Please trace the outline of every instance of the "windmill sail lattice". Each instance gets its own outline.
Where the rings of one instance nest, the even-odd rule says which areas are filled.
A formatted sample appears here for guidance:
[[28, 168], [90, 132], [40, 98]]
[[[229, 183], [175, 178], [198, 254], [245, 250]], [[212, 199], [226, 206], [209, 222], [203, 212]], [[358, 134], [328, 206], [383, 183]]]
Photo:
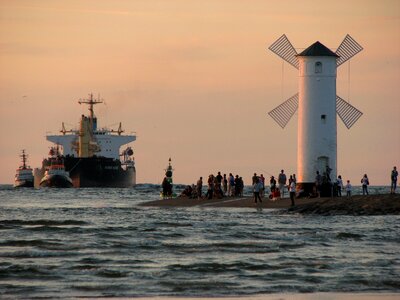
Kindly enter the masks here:
[[348, 33], [336, 51], [336, 55], [340, 56], [337, 60], [337, 66], [341, 65], [342, 64], [358, 53], [363, 50], [363, 47], [356, 42]]
[[279, 124], [281, 128], [284, 128], [287, 124], [298, 108], [298, 93], [293, 96], [269, 112], [268, 114]]
[[299, 64], [298, 59], [296, 55], [298, 54], [284, 33], [283, 35], [270, 46], [269, 49], [270, 50], [279, 56], [297, 69], [299, 69]]
[[353, 106], [338, 96], [336, 96], [336, 111], [339, 116], [347, 128], [350, 129], [354, 124], [362, 115], [363, 113]]

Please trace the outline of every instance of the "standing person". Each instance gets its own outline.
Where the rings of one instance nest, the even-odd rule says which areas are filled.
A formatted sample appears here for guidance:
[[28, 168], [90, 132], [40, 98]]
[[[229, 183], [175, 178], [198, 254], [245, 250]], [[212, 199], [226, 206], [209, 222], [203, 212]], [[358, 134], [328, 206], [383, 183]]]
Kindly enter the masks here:
[[284, 175], [284, 170], [281, 170], [281, 172], [278, 177], [278, 181], [279, 189], [281, 194], [281, 198], [284, 198], [284, 191], [286, 184], [287, 178], [285, 174]]
[[296, 185], [294, 181], [292, 180], [289, 186], [289, 190], [291, 202], [291, 206], [295, 206], [295, 202], [294, 202], [296, 191]]
[[197, 198], [200, 199], [202, 198], [202, 189], [203, 183], [202, 178], [201, 176], [197, 182], [196, 188], [197, 190]]
[[363, 178], [361, 179], [362, 189], [363, 195], [368, 195], [368, 190], [369, 180], [367, 174], [364, 174]]
[[236, 175], [235, 178], [234, 182], [235, 188], [235, 193], [234, 191], [235, 195], [234, 193], [235, 196], [240, 196], [240, 190], [241, 188], [240, 183], [240, 179], [238, 175]]
[[322, 181], [322, 177], [319, 173], [319, 171], [317, 171], [316, 174], [315, 183], [316, 187], [316, 191], [319, 198], [320, 198], [321, 194]]
[[223, 176], [222, 178], [221, 172], [218, 172], [216, 177], [215, 180], [215, 186], [216, 184], [215, 190], [218, 193], [222, 194], [222, 182]]
[[258, 178], [257, 178], [253, 184], [253, 188], [254, 198], [255, 203], [257, 203], [257, 198], [262, 204], [262, 201], [260, 197], [261, 183]]
[[243, 178], [241, 177], [239, 177], [239, 196], [243, 197], [244, 183]]
[[172, 196], [172, 186], [167, 177], [164, 177], [162, 184], [162, 188], [163, 192], [162, 193], [164, 198], [171, 198]]
[[391, 173], [391, 194], [395, 194], [395, 191], [397, 186], [397, 182], [398, 172], [396, 168], [396, 167], [395, 165]]
[[207, 184], [208, 182], [208, 188], [207, 192], [205, 196], [206, 198], [211, 199], [213, 198], [214, 186], [214, 176], [211, 174], [208, 179]]
[[337, 179], [337, 196], [340, 197], [342, 196], [341, 192], [343, 188], [343, 181], [341, 175], [339, 175]]
[[[213, 196], [218, 198], [218, 199], [222, 198], [223, 195], [222, 194], [221, 182], [219, 182], [217, 177], [218, 176], [214, 177], [214, 192]], [[221, 180], [222, 182], [222, 179]]]
[[293, 182], [293, 177], [291, 174], [288, 181], [289, 189], [291, 184], [292, 180]]
[[275, 190], [276, 188], [276, 181], [274, 177], [275, 176], [271, 176], [270, 181], [270, 190], [272, 195]]
[[262, 189], [260, 193], [261, 193], [261, 197], [264, 197], [265, 193], [265, 176], [264, 178], [263, 174], [260, 175], [260, 180], [262, 187]]
[[224, 174], [223, 177], [223, 188], [224, 196], [226, 196], [227, 190], [227, 186], [228, 182], [226, 176], [226, 174]]
[[347, 183], [345, 187], [346, 193], [347, 198], [349, 199], [351, 197], [352, 185], [350, 184], [350, 180], [347, 180]]
[[297, 181], [296, 176], [297, 175], [293, 174], [293, 180], [295, 183], [296, 185], [297, 183]]
[[252, 185], [253, 185], [257, 182], [258, 178], [257, 174], [255, 172], [252, 178]]
[[217, 182], [220, 186], [222, 184], [222, 180], [223, 178], [220, 171], [219, 173], [218, 171], [217, 177], [216, 175]]
[[228, 184], [228, 195], [230, 196], [234, 196], [235, 186], [235, 182], [234, 177], [232, 173], [229, 173]]

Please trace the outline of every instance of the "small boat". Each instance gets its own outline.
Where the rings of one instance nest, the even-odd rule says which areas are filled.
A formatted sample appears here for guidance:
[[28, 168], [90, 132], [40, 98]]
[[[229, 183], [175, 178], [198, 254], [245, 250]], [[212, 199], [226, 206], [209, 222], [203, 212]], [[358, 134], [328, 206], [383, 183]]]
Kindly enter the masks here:
[[22, 159], [22, 163], [16, 171], [15, 179], [14, 180], [14, 188], [27, 187], [33, 187], [34, 185], [34, 178], [32, 170], [26, 163], [27, 161], [27, 157], [28, 157], [24, 150], [22, 150], [22, 154], [20, 156]]
[[62, 159], [59, 155], [58, 149], [51, 148], [50, 153], [52, 156], [50, 158], [50, 164], [46, 170], [44, 176], [41, 180], [39, 186], [44, 187], [69, 188], [73, 186], [73, 182], [68, 173], [65, 169], [64, 163]]

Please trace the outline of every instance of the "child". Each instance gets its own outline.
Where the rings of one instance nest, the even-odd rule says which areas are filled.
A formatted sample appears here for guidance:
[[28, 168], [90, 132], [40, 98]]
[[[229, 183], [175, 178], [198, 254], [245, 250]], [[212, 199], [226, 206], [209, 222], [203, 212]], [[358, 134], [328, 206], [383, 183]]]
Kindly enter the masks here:
[[351, 196], [352, 185], [350, 184], [350, 180], [347, 180], [347, 183], [345, 187], [347, 196], [347, 198], [350, 198]]

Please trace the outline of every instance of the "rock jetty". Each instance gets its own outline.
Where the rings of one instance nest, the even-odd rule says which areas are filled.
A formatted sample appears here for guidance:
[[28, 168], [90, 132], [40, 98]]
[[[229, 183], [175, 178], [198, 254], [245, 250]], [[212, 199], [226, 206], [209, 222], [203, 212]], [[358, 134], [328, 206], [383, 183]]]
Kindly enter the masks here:
[[309, 198], [295, 199], [296, 206], [291, 207], [290, 199], [287, 198], [274, 201], [264, 198], [262, 203], [255, 204], [252, 197], [245, 197], [237, 198], [225, 197], [221, 199], [191, 199], [184, 197], [143, 202], [139, 206], [156, 207], [190, 207], [219, 208], [253, 208], [274, 209], [278, 213], [295, 213], [304, 214], [327, 215], [400, 215], [400, 194], [382, 194], [378, 195], [369, 195], [365, 196], [359, 195], [355, 195], [348, 199], [346, 197], [328, 198]]
[[327, 198], [322, 201], [318, 201], [310, 203], [297, 205], [297, 206], [288, 208], [286, 212], [304, 214], [325, 215], [400, 215], [400, 194], [382, 194], [380, 195], [368, 195], [364, 196], [360, 195], [353, 196], [348, 199], [346, 197], [334, 198]]

